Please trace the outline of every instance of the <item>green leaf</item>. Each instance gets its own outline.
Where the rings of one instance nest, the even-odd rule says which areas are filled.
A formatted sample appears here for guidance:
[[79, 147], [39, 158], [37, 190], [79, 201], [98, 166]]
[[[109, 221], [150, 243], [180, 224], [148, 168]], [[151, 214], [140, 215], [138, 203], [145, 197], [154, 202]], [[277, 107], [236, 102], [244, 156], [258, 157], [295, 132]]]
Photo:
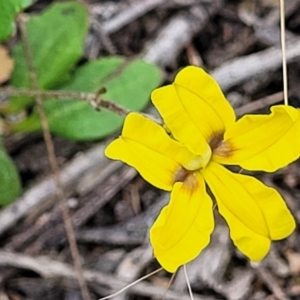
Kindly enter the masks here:
[[1, 22], [0, 31], [0, 42], [5, 40], [10, 37], [13, 33], [15, 29], [15, 27], [14, 20], [17, 13], [32, 4], [32, 0], [0, 0], [0, 18]]
[[[129, 63], [122, 63], [124, 59], [118, 58], [107, 58], [88, 63], [79, 69], [75, 74], [73, 81], [69, 84], [62, 87], [62, 90], [69, 91], [75, 91], [96, 92], [102, 87], [107, 88], [107, 93], [103, 95], [103, 99], [111, 100], [130, 110], [139, 111], [143, 109], [148, 102], [151, 91], [158, 86], [161, 80], [161, 74], [157, 67], [140, 60], [136, 60]], [[49, 99], [44, 102], [51, 131], [63, 137], [74, 140], [90, 140], [104, 137], [116, 131], [122, 126], [123, 118], [110, 111], [103, 109], [99, 112], [95, 111], [89, 104], [79, 100], [67, 100]], [[37, 116], [35, 112], [33, 115], [23, 122], [14, 126], [14, 130], [20, 131], [27, 130], [36, 130], [40, 128]]]
[[18, 195], [19, 195], [21, 190], [21, 186], [17, 170], [13, 162], [6, 152], [0, 140], [0, 205], [6, 205], [10, 203], [15, 200]]
[[[75, 2], [69, 2], [65, 3], [52, 4], [43, 14], [31, 18], [26, 24], [27, 33], [29, 44], [37, 74], [39, 87], [43, 89], [48, 89], [66, 79], [67, 74], [71, 70], [82, 55], [84, 43], [88, 26], [88, 18], [86, 9], [83, 5]], [[15, 87], [30, 87], [30, 76], [23, 48], [20, 43], [13, 48], [13, 57], [15, 61], [15, 67], [12, 76], [12, 85]], [[10, 102], [8, 111], [20, 110], [30, 104], [33, 100], [27, 97], [13, 97]]]

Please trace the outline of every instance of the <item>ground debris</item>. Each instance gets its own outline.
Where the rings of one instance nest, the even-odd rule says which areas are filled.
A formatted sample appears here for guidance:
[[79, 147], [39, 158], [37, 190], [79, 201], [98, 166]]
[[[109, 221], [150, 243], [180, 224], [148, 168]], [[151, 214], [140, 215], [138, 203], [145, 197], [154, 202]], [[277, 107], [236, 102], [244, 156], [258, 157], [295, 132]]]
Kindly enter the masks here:
[[[268, 112], [271, 105], [281, 103], [283, 99], [282, 89], [281, 58], [278, 1], [222, 0], [218, 1], [196, 0], [148, 1], [129, 0], [123, 1], [91, 1], [87, 1], [91, 18], [91, 25], [83, 59], [92, 60], [101, 56], [120, 54], [130, 57], [142, 57], [149, 62], [157, 64], [164, 70], [165, 82], [169, 82], [180, 68], [190, 64], [201, 65], [216, 78], [236, 110], [238, 118], [247, 113]], [[104, 150], [110, 140], [94, 142], [77, 143], [54, 138], [60, 164], [60, 175], [68, 200], [69, 208], [84, 269], [84, 277], [88, 284], [92, 300], [115, 292], [141, 277], [160, 267], [153, 257], [148, 235], [149, 229], [162, 207], [168, 203], [169, 194], [158, 190], [148, 184], [132, 169], [118, 162], [111, 162], [104, 155]], [[3, 141], [20, 170], [25, 192], [16, 202], [0, 211], [0, 233], [1, 237], [0, 264], [0, 299], [27, 300], [52, 299], [81, 300], [60, 211], [55, 197], [55, 184], [50, 176], [45, 147], [41, 135], [31, 134], [7, 137]], [[300, 236], [297, 230], [288, 239], [274, 243], [268, 257], [259, 264], [252, 264], [235, 249], [231, 242], [226, 224], [220, 216], [216, 216], [216, 228], [210, 244], [197, 259], [186, 266], [195, 300], [229, 300], [300, 299]], [[114, 298], [116, 300], [141, 300], [145, 299], [190, 300], [183, 271], [179, 270], [174, 278], [162, 271], [139, 283]], [[290, 103], [300, 108], [299, 72], [300, 34], [299, 0], [286, 1], [287, 35], [287, 56], [290, 85]], [[255, 174], [266, 183], [278, 189], [300, 225], [300, 174], [299, 161], [273, 174]], [[38, 13], [51, 3], [47, 0], [37, 0], [27, 13]]]

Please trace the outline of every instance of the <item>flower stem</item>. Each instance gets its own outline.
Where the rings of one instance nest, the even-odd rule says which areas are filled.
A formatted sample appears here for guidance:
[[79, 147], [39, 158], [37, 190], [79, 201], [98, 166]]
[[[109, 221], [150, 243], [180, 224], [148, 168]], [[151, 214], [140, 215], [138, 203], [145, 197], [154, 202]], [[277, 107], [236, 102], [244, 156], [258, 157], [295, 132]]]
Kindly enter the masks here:
[[101, 107], [109, 110], [121, 116], [126, 116], [130, 111], [123, 107], [109, 100], [105, 100], [101, 98], [102, 90], [97, 93], [76, 92], [70, 91], [47, 91], [43, 90], [19, 88], [7, 87], [0, 87], [0, 93], [4, 93], [11, 96], [24, 96], [33, 97], [50, 98], [54, 98], [68, 100], [72, 100], [76, 99], [85, 101], [92, 105], [96, 110], [100, 110]]
[[285, 103], [283, 104], [288, 105], [288, 89], [287, 70], [286, 51], [285, 32], [285, 5], [284, 0], [280, 0], [280, 18], [281, 34], [281, 38], [282, 58], [283, 78], [284, 102]]

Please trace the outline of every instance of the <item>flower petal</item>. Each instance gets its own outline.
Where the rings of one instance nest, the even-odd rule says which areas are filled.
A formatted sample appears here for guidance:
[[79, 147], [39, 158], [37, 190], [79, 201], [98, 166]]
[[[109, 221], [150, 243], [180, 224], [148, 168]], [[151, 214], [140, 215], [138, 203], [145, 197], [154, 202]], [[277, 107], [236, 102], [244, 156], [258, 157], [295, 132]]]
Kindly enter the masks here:
[[224, 135], [224, 142], [232, 149], [227, 157], [214, 155], [214, 160], [223, 164], [238, 164], [243, 168], [249, 170], [260, 170], [272, 172], [287, 165], [298, 158], [300, 154], [300, 111], [292, 107], [281, 105], [271, 107], [271, 115], [247, 115], [243, 117], [232, 126]]
[[198, 173], [197, 178], [197, 187], [193, 190], [181, 182], [176, 183], [172, 192], [170, 202], [162, 211], [150, 230], [150, 240], [154, 250], [154, 255], [165, 270], [169, 272], [175, 272], [179, 266], [187, 263], [197, 257], [204, 248], [208, 245], [214, 226], [212, 207], [212, 202], [205, 190], [205, 184], [202, 177]]
[[220, 213], [226, 220], [230, 228], [230, 234], [234, 243], [239, 249], [242, 252], [253, 261], [259, 261], [268, 253], [271, 240], [276, 240], [284, 238], [291, 234], [295, 228], [295, 222], [284, 201], [276, 190], [265, 185], [253, 177], [239, 174], [232, 173], [217, 163], [211, 162], [203, 172], [204, 177], [216, 199]]
[[233, 110], [229, 103], [225, 98], [220, 88], [215, 80], [202, 69], [197, 67], [189, 66], [180, 71], [176, 77], [173, 84], [154, 90], [151, 96], [153, 102], [163, 118], [167, 126], [171, 131], [174, 137], [189, 146], [193, 152], [200, 154], [204, 151], [205, 145], [203, 138], [208, 141], [217, 133], [224, 133], [225, 129], [234, 123], [235, 119], [235, 115]]
[[188, 169], [196, 163], [201, 164], [200, 158], [195, 157], [184, 145], [170, 138], [161, 126], [147, 118], [137, 113], [130, 113], [125, 120], [121, 137], [115, 140], [106, 148], [105, 153], [109, 158], [121, 160], [131, 166], [137, 169], [142, 176], [150, 183], [159, 188], [166, 190], [171, 190], [174, 182], [174, 178], [176, 173], [182, 166]]

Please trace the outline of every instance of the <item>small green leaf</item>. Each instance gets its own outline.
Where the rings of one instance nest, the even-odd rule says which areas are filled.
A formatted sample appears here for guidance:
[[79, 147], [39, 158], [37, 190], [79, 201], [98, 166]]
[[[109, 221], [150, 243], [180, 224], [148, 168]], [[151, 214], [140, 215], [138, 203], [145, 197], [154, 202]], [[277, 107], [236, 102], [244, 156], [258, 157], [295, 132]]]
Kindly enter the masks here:
[[6, 152], [0, 140], [0, 205], [6, 205], [10, 203], [16, 199], [16, 197], [20, 194], [21, 188], [20, 180], [18, 174], [17, 170], [13, 162]]
[[[69, 2], [65, 3], [52, 4], [42, 15], [32, 17], [26, 24], [27, 33], [29, 44], [37, 74], [38, 82], [40, 88], [46, 89], [50, 88], [64, 80], [72, 68], [82, 55], [84, 43], [88, 26], [88, 19], [87, 12], [84, 6], [75, 2]], [[30, 77], [23, 47], [19, 42], [13, 50], [13, 57], [15, 61], [15, 67], [12, 76], [12, 84], [16, 87], [30, 87]], [[8, 109], [8, 111], [20, 110], [32, 102], [32, 99], [27, 97], [15, 97], [11, 99]]]
[[32, 0], [1, 0], [0, 3], [0, 18], [1, 22], [0, 31], [0, 42], [5, 40], [10, 37], [13, 33], [15, 29], [15, 27], [14, 20], [17, 13], [32, 4]]
[[[69, 91], [75, 91], [96, 92], [102, 87], [107, 88], [107, 93], [102, 96], [105, 99], [113, 101], [130, 110], [139, 111], [143, 109], [148, 102], [151, 91], [158, 86], [161, 80], [161, 74], [157, 67], [140, 60], [133, 61], [129, 63], [122, 64], [123, 59], [117, 58], [107, 58], [88, 63], [79, 69], [75, 74], [73, 81], [69, 84], [63, 87], [62, 90]], [[110, 111], [103, 109], [99, 112], [95, 111], [89, 104], [79, 100], [67, 100], [49, 99], [44, 102], [47, 115], [51, 131], [63, 137], [74, 140], [88, 140], [102, 138], [114, 132], [120, 128], [124, 119]], [[13, 127], [16, 131], [30, 130], [36, 130], [40, 128], [36, 112], [33, 115], [23, 122]]]

